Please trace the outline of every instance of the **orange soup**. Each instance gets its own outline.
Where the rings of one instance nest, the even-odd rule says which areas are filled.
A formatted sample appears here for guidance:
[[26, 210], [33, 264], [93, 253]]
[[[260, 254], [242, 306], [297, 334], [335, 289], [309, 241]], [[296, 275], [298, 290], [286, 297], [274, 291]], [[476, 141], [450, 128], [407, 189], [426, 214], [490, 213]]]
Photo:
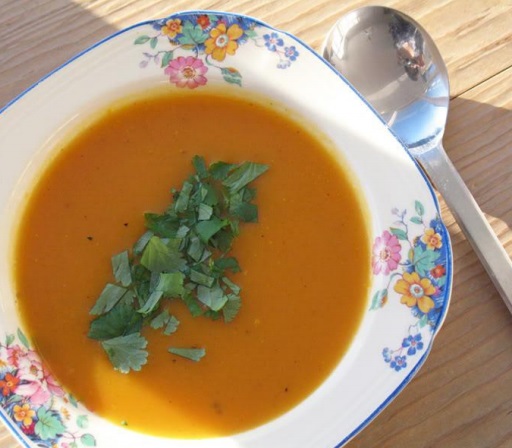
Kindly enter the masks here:
[[[326, 141], [286, 111], [262, 100], [229, 95], [224, 91], [206, 90], [199, 92], [151, 94], [113, 105], [62, 147], [40, 177], [23, 210], [15, 248], [14, 275], [20, 313], [30, 339], [60, 382], [91, 411], [128, 428], [167, 437], [194, 438], [228, 435], [256, 427], [290, 410], [315, 390], [339, 362], [354, 337], [364, 311], [370, 278], [369, 242], [364, 206], [351, 178]], [[92, 318], [89, 313], [106, 283], [112, 282], [111, 256], [131, 247], [144, 232], [144, 212], [162, 212], [172, 200], [170, 190], [179, 187], [193, 171], [191, 161], [194, 155], [202, 155], [208, 163], [219, 161], [235, 163], [250, 160], [270, 167], [255, 183], [259, 222], [243, 224], [232, 250], [242, 269], [231, 277], [241, 288], [242, 307], [232, 323], [193, 316], [179, 300], [170, 307], [181, 323], [178, 331], [168, 337], [150, 327], [142, 331], [148, 340], [149, 362], [139, 371], [124, 374], [115, 370], [98, 342], [87, 337]], [[198, 363], [167, 352], [168, 346], [205, 347], [206, 355]]]

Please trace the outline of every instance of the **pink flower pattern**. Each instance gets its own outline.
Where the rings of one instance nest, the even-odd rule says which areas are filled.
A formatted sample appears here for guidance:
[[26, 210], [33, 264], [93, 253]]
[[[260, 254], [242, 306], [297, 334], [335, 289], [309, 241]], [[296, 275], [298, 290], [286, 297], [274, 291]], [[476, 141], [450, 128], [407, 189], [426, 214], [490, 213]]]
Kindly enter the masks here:
[[[35, 443], [38, 447], [49, 448], [60, 448], [96, 446], [96, 439], [91, 434], [83, 432], [88, 418], [84, 415], [77, 416], [76, 427], [70, 427], [68, 406], [77, 407], [76, 401], [64, 391], [50, 372], [44, 365], [35, 351], [30, 348], [27, 338], [18, 330], [17, 335], [20, 343], [16, 343], [16, 335], [7, 335], [4, 343], [0, 343], [0, 382], [5, 383], [3, 389], [4, 393], [0, 394], [0, 404], [11, 420], [11, 424]], [[19, 417], [20, 409], [30, 411], [30, 422]], [[37, 424], [40, 419], [44, 420], [44, 424]]]
[[181, 56], [170, 61], [167, 67], [164, 71], [165, 74], [169, 76], [171, 82], [177, 86], [183, 88], [187, 87], [191, 89], [207, 84], [207, 78], [204, 76], [209, 69], [204, 65], [203, 61], [192, 56], [185, 57]]
[[385, 230], [382, 235], [376, 238], [373, 246], [372, 265], [373, 274], [377, 275], [381, 273], [387, 275], [398, 267], [401, 257], [401, 247], [397, 237], [386, 230]]

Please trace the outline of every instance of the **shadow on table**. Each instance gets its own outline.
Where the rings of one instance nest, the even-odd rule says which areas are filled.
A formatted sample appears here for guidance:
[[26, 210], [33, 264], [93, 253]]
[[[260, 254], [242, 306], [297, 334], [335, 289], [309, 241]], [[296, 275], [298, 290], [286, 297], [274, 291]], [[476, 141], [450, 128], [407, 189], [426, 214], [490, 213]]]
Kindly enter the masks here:
[[83, 7], [68, 0], [36, 1], [0, 0], [0, 13], [3, 17], [3, 25], [0, 29], [0, 39], [2, 46], [0, 53], [0, 108], [34, 83], [89, 46], [115, 32], [116, 28]]
[[[459, 171], [481, 208], [489, 218], [493, 217], [506, 223], [508, 227], [512, 226], [512, 135], [511, 131], [512, 115], [512, 103], [501, 107], [462, 98], [458, 98], [452, 101], [444, 142], [447, 153]], [[499, 97], [494, 97], [493, 101], [500, 101]]]

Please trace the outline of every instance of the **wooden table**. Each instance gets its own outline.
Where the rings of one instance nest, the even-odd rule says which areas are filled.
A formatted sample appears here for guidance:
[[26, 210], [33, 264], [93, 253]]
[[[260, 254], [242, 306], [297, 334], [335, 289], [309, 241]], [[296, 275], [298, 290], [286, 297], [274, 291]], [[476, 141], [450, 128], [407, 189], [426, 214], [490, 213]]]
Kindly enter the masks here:
[[[453, 296], [448, 316], [426, 363], [412, 382], [365, 430], [349, 443], [348, 447], [476, 447], [512, 447], [512, 319], [485, 272], [446, 206], [441, 201], [443, 217], [452, 237], [455, 271]], [[445, 148], [508, 251], [512, 255], [512, 83], [512, 0], [381, 0], [382, 4], [399, 9], [415, 18], [431, 33], [447, 63], [451, 79], [452, 101], [445, 137]], [[0, 0], [0, 107], [34, 82], [78, 52], [118, 29], [146, 19], [160, 18], [180, 10], [191, 9], [209, 9], [239, 12], [257, 17], [278, 28], [291, 32], [316, 49], [338, 17], [353, 8], [374, 2], [362, 0], [281, 0], [277, 1], [221, 0]], [[5, 429], [0, 429], [0, 448], [19, 447]]]

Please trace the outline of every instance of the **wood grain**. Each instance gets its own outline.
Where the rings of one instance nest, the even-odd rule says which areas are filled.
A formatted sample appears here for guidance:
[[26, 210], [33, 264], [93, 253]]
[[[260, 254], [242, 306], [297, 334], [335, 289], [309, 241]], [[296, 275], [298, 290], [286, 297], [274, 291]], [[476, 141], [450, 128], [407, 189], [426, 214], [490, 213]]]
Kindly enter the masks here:
[[[443, 329], [437, 337], [427, 362], [413, 381], [366, 429], [347, 445], [352, 448], [381, 447], [452, 447], [459, 448], [512, 447], [512, 319], [468, 243], [441, 198], [442, 214], [452, 238], [455, 271], [452, 301]], [[512, 255], [512, 33], [512, 0], [445, 0], [429, 1], [407, 0], [382, 0], [382, 4], [397, 8], [414, 17], [431, 33], [448, 65], [453, 96], [445, 137], [446, 150], [485, 213], [508, 252]], [[249, 0], [80, 0], [0, 0], [0, 106], [78, 52], [121, 28], [143, 20], [163, 17], [176, 11], [188, 9], [208, 9], [239, 12], [257, 17], [273, 26], [295, 34], [315, 49], [319, 49], [325, 35], [341, 14], [371, 1], [307, 0], [257, 1]], [[20, 447], [5, 430], [0, 430], [0, 448]]]
[[[174, 12], [189, 9], [208, 9], [239, 12], [257, 17], [271, 25], [295, 34], [315, 49], [319, 49], [326, 33], [342, 14], [353, 9], [373, 2], [360, 0], [283, 0], [279, 1], [223, 0], [176, 0], [172, 2], [165, 0], [83, 0], [73, 2], [69, 0], [1, 0], [0, 6], [1, 18], [0, 38], [3, 45], [0, 54], [0, 104], [4, 104], [30, 85], [80, 51], [121, 28], [147, 19], [164, 17]], [[512, 56], [512, 18], [510, 11], [512, 0], [441, 0], [430, 2], [419, 2], [415, 0], [382, 0], [383, 5], [397, 8], [414, 17], [431, 33], [447, 63], [451, 79], [451, 90], [454, 97], [509, 67]]]

